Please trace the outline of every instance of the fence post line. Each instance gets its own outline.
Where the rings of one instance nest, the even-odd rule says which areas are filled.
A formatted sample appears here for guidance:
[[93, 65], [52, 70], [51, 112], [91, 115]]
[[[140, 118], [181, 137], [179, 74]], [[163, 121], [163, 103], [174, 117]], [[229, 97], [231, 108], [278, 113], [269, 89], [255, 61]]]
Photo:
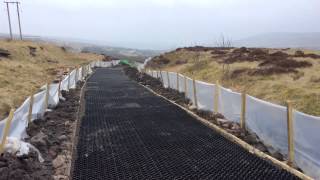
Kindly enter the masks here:
[[169, 73], [170, 72], [166, 71], [167, 78], [168, 88], [170, 88], [170, 82]]
[[46, 89], [45, 104], [45, 110], [48, 109], [49, 101], [50, 89], [50, 85], [48, 82], [46, 85]]
[[177, 81], [176, 79], [177, 83], [176, 84], [177, 90], [179, 93], [179, 75], [180, 74], [176, 73]]
[[242, 129], [246, 129], [246, 95], [247, 97], [245, 90], [241, 95], [242, 99], [241, 112], [240, 126]]
[[31, 123], [32, 119], [33, 104], [34, 102], [34, 95], [33, 93], [30, 97], [29, 107], [28, 114], [28, 123]]
[[214, 101], [214, 112], [217, 113], [218, 113], [219, 100], [220, 92], [220, 84], [218, 80], [216, 82], [215, 90], [215, 94], [214, 98], [215, 96]]
[[197, 93], [196, 88], [196, 83], [194, 77], [193, 79], [193, 93], [195, 105], [196, 109], [198, 109], [197, 96], [197, 94], [196, 91]]
[[288, 142], [288, 165], [291, 166], [293, 165], [294, 159], [294, 142], [293, 125], [293, 112], [292, 103], [291, 101], [287, 101], [287, 124]]
[[2, 154], [4, 150], [5, 142], [6, 144], [6, 139], [9, 133], [12, 120], [14, 116], [14, 113], [15, 109], [11, 109], [10, 112], [10, 113], [7, 119], [3, 133], [2, 138], [2, 140], [0, 146], [0, 154]]

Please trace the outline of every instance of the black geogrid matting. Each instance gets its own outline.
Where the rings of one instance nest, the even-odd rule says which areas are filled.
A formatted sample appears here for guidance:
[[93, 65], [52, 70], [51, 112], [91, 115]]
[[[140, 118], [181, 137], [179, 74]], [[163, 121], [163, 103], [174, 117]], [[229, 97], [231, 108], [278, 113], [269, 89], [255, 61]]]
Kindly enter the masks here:
[[194, 119], [181, 109], [152, 94], [144, 88], [129, 80], [120, 69], [98, 69], [94, 75], [89, 79], [85, 95], [86, 111], [81, 123], [77, 151], [77, 158], [74, 166], [73, 179], [101, 179], [105, 180], [111, 179], [225, 179], [298, 179], [286, 171], [279, 169], [265, 161], [249, 153], [237, 145], [232, 143]]

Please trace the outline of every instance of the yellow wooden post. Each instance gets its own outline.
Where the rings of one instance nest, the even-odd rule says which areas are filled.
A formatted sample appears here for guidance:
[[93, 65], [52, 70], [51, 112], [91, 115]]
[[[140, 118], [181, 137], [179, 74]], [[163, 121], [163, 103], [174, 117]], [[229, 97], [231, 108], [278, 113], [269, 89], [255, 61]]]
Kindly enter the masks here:
[[34, 95], [33, 93], [30, 97], [29, 107], [28, 116], [28, 123], [31, 123], [32, 119], [33, 104], [34, 102]]
[[187, 90], [188, 92], [187, 83], [187, 78], [188, 77], [184, 76], [184, 88], [185, 96], [187, 96]]
[[170, 82], [169, 73], [170, 72], [166, 71], [167, 78], [168, 88], [170, 88]]
[[179, 75], [180, 74], [176, 73], [176, 79], [177, 77], [176, 82], [177, 80], [176, 84], [177, 90], [179, 93]]
[[6, 121], [5, 127], [3, 132], [2, 139], [0, 146], [0, 153], [1, 155], [4, 151], [4, 147], [6, 143], [6, 139], [9, 133], [12, 120], [14, 116], [14, 113], [15, 109], [11, 109], [10, 113]]
[[69, 91], [70, 88], [70, 81], [71, 73], [68, 73], [68, 87], [67, 85]]
[[291, 101], [287, 101], [287, 124], [288, 142], [288, 165], [291, 166], [293, 165], [294, 159], [294, 140], [293, 123], [293, 112], [292, 103]]
[[214, 101], [214, 112], [217, 113], [218, 113], [219, 100], [220, 92], [220, 85], [219, 81], [216, 81], [215, 92], [214, 98], [215, 96]]
[[58, 91], [58, 97], [61, 97], [61, 80], [59, 80]]
[[49, 103], [50, 87], [50, 84], [48, 83], [46, 84], [46, 88], [45, 103], [45, 111], [48, 107]]
[[241, 94], [242, 98], [241, 113], [240, 126], [242, 129], [246, 129], [246, 92], [244, 92]]
[[197, 93], [196, 88], [196, 82], [194, 78], [193, 80], [193, 95], [194, 97], [195, 107], [198, 108], [197, 98], [197, 94], [196, 91]]

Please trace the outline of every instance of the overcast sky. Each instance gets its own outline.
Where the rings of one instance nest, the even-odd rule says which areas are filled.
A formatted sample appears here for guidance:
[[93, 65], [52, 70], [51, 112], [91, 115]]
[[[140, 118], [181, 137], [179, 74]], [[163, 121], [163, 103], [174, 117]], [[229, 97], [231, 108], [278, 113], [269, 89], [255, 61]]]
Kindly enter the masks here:
[[[320, 25], [319, 21], [320, 15], [320, 0], [27, 0], [21, 1], [22, 13], [22, 27], [25, 34], [83, 39], [102, 42], [107, 44], [139, 48], [158, 49], [164, 49], [178, 46], [202, 44], [214, 44], [218, 36], [222, 34], [232, 39], [240, 39], [249, 36], [269, 32], [320, 32]], [[7, 17], [5, 4], [1, 2], [0, 7], [0, 33], [8, 33]], [[12, 5], [11, 10], [15, 33], [18, 30], [15, 15], [15, 7]]]

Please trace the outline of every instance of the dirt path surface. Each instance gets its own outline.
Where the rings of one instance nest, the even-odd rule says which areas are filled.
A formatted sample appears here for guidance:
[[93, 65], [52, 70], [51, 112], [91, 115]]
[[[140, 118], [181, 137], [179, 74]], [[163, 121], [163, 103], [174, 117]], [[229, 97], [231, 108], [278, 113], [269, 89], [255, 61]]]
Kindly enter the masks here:
[[88, 79], [84, 97], [86, 106], [84, 115], [81, 121], [75, 163], [74, 161], [73, 180], [84, 179], [299, 179], [286, 171], [278, 168], [268, 162], [257, 157], [197, 121], [190, 115], [178, 107], [160, 97], [153, 94], [127, 77], [121, 68], [113, 68], [109, 69], [99, 69]]

